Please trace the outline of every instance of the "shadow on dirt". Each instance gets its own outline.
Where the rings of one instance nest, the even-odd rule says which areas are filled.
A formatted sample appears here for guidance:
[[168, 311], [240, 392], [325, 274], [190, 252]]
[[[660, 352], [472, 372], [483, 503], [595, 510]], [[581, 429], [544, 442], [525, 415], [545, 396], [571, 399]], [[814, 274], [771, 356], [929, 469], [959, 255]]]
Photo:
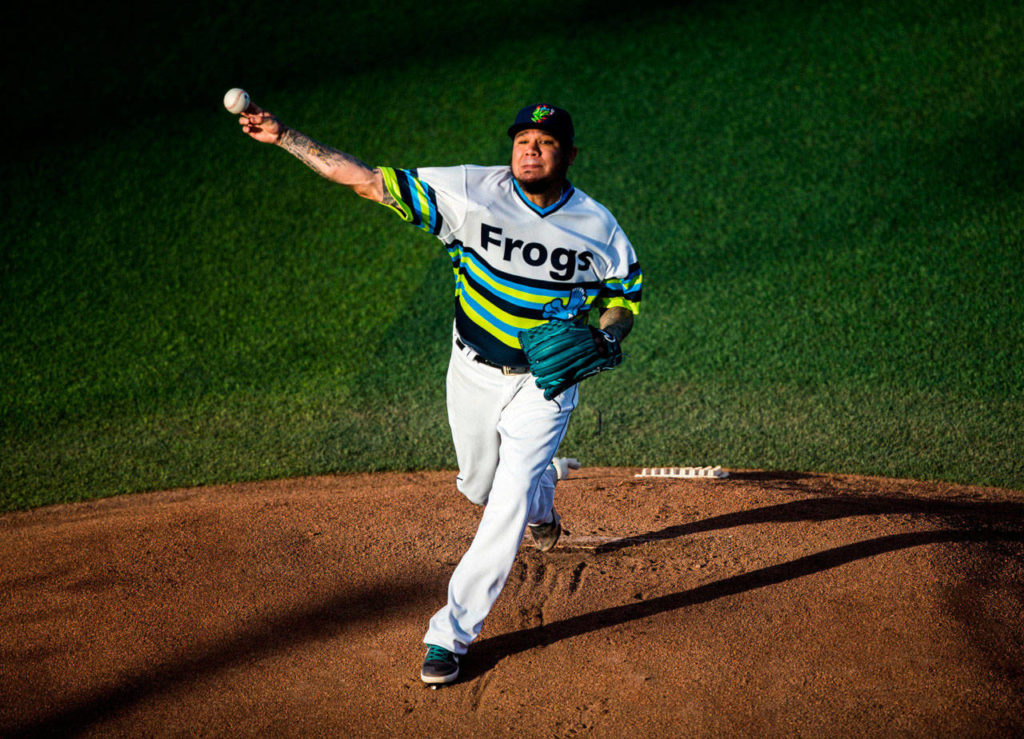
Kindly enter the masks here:
[[[914, 547], [937, 544], [1016, 542], [1024, 544], [1024, 531], [1010, 531], [967, 529], [943, 529], [939, 530], [894, 534], [839, 547], [676, 593], [645, 601], [612, 607], [567, 619], [486, 639], [476, 644], [463, 667], [461, 679], [470, 680], [491, 670], [506, 657], [570, 638], [691, 606], [812, 575], [859, 560]], [[723, 527], [723, 520], [729, 516], [698, 523], [703, 531], [716, 526], [704, 524], [717, 521], [718, 527]], [[796, 510], [786, 504], [764, 510], [783, 509], [788, 515]], [[758, 510], [735, 515], [750, 518]], [[1022, 506], [1011, 506], [1019, 517]], [[781, 517], [759, 520], [789, 520]], [[682, 536], [681, 532], [673, 531], [672, 536]], [[997, 504], [993, 508], [1004, 508]]]
[[[490, 670], [504, 657], [612, 626], [815, 574], [859, 560], [918, 546], [933, 544], [1024, 542], [1024, 505], [1016, 503], [841, 495], [804, 499], [707, 518], [609, 542], [588, 550], [599, 555], [623, 550], [638, 545], [747, 525], [804, 521], [822, 521], [856, 516], [907, 515], [926, 519], [944, 527], [938, 530], [893, 534], [832, 549], [658, 598], [604, 609], [568, 619], [483, 640], [475, 646], [462, 672], [467, 680]], [[796, 473], [751, 472], [746, 479], [783, 482], [813, 476]]]
[[832, 496], [798, 500], [750, 510], [731, 513], [691, 522], [609, 542], [587, 549], [599, 553], [612, 552], [647, 543], [674, 539], [695, 534], [747, 525], [804, 521], [822, 521], [856, 516], [883, 515], [918, 515], [931, 517], [955, 526], [978, 528], [997, 526], [1005, 522], [1024, 521], [1024, 505], [1008, 502], [968, 502], [927, 500], [894, 497], [874, 498], [851, 496]]
[[780, 470], [756, 470], [754, 471], [730, 471], [729, 476], [732, 479], [764, 482], [777, 481], [786, 481], [810, 479], [819, 476], [809, 473]]
[[425, 608], [425, 603], [430, 594], [421, 582], [400, 584], [381, 584], [341, 596], [322, 604], [268, 617], [262, 623], [241, 631], [220, 644], [191, 647], [192, 654], [153, 666], [91, 695], [81, 698], [51, 715], [11, 728], [0, 728], [0, 735], [15, 737], [70, 736], [82, 733], [153, 695], [170, 692], [183, 685], [238, 664], [253, 662], [258, 657], [285, 651], [297, 644], [316, 639], [329, 638], [353, 622], [394, 618], [397, 613]]

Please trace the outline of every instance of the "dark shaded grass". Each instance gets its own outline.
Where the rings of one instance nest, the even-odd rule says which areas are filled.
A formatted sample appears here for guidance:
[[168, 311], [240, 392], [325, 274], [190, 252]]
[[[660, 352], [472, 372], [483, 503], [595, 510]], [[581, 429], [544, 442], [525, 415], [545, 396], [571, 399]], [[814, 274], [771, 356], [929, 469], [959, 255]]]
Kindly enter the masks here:
[[[574, 21], [586, 4], [563, 6], [538, 27], [539, 6], [472, 4], [446, 19], [472, 43], [449, 44], [429, 8], [389, 6], [394, 13], [314, 4], [275, 24], [267, 23], [270, 5], [198, 18], [186, 8], [142, 11], [153, 42], [89, 40], [72, 67], [37, 62], [25, 78], [40, 87], [66, 76], [83, 123], [73, 131], [36, 111], [26, 116], [24, 143], [3, 166], [6, 221], [2, 255], [2, 484], [4, 509], [175, 485], [311, 473], [453, 466], [441, 389], [450, 327], [451, 275], [439, 243], [398, 223], [388, 212], [316, 178], [281, 152], [245, 141], [218, 107], [223, 88], [241, 84], [291, 123], [370, 162], [404, 165], [503, 162], [507, 119], [522, 102], [548, 98], [575, 111], [581, 149], [573, 181], [614, 211], [642, 255], [648, 294], [623, 368], [589, 381], [566, 447], [589, 464], [658, 465], [699, 464], [870, 473], [1024, 487], [1020, 425], [1024, 384], [1024, 203], [1022, 10], [1002, 3], [735, 3], [645, 4]], [[65, 33], [86, 34], [111, 19], [101, 13]], [[136, 104], [162, 90], [159, 105]]]

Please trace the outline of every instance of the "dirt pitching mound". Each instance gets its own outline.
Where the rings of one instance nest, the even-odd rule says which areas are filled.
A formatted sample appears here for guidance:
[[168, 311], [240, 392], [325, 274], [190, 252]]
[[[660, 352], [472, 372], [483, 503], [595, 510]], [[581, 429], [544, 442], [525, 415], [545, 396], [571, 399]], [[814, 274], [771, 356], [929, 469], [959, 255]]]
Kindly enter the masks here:
[[448, 576], [472, 538], [479, 511], [455, 492], [453, 472], [325, 477], [143, 494], [0, 516], [0, 733], [8, 735], [598, 735], [1020, 735], [1024, 726], [1024, 494], [1005, 490], [843, 476], [734, 471], [726, 480], [637, 479], [634, 469], [589, 468], [559, 485], [556, 500], [568, 533], [547, 556], [524, 544], [505, 590], [454, 686], [431, 691], [418, 678], [426, 620], [444, 601]]

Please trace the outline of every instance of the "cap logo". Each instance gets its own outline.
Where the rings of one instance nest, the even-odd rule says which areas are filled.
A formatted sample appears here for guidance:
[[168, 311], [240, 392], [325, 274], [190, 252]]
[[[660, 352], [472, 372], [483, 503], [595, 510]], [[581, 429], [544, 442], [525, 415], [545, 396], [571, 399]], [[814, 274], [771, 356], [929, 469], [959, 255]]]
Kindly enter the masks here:
[[535, 123], [541, 123], [555, 113], [554, 109], [545, 105], [539, 105], [534, 110], [530, 119]]

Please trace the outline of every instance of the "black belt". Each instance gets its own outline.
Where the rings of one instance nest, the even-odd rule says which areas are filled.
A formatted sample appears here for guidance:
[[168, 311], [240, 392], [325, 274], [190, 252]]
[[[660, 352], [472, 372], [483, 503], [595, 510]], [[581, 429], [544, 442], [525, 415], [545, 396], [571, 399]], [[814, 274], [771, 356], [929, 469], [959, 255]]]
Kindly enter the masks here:
[[[528, 374], [530, 370], [528, 366], [509, 366], [496, 363], [489, 360], [477, 353], [474, 353], [473, 360], [484, 365], [501, 370], [506, 375]], [[458, 349], [461, 351], [466, 349], [466, 345], [459, 338], [455, 338], [455, 343]]]

